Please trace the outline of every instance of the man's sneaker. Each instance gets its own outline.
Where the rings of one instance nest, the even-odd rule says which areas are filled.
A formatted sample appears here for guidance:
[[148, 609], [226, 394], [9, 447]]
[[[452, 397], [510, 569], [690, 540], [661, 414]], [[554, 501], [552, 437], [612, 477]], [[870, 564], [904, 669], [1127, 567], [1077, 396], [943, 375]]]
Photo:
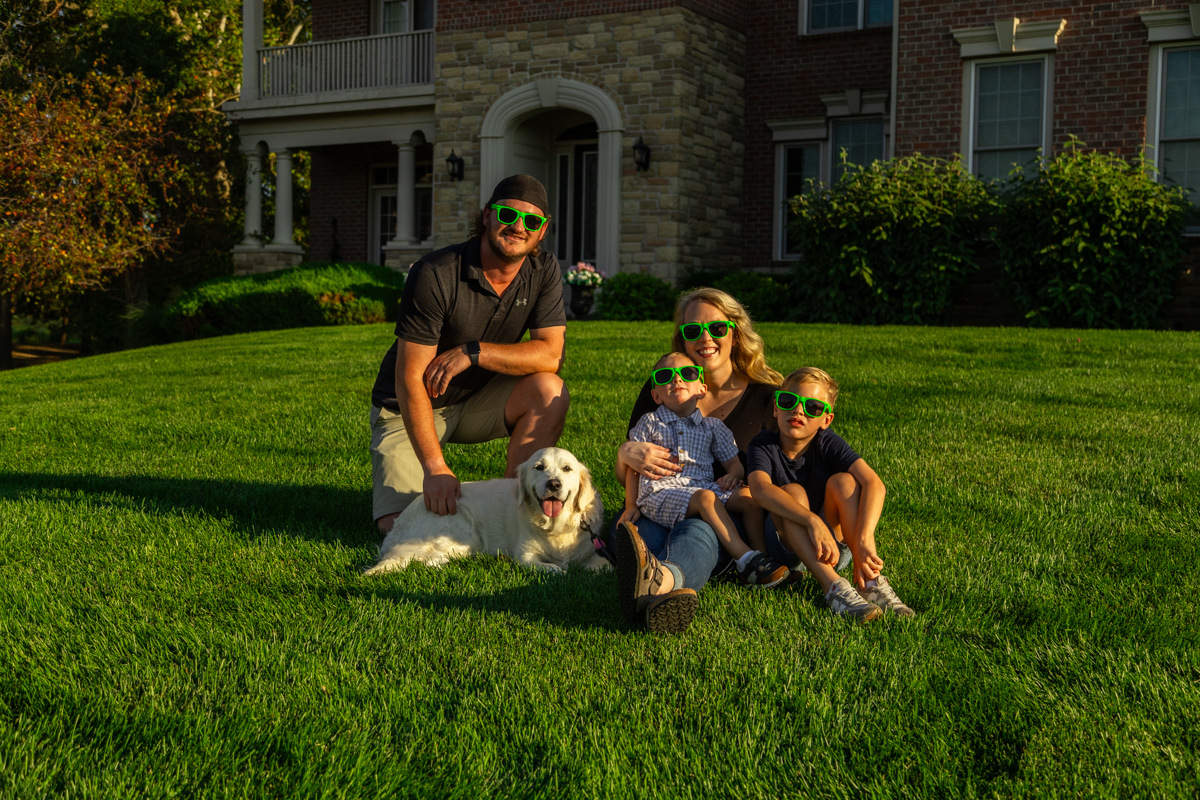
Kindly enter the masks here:
[[901, 617], [915, 617], [917, 613], [901, 601], [898, 597], [885, 576], [880, 575], [877, 579], [875, 586], [863, 590], [859, 593], [863, 599], [885, 611], [889, 610]]
[[838, 578], [831, 586], [825, 597], [828, 606], [834, 613], [864, 623], [877, 619], [883, 615], [882, 609], [864, 600], [855, 588], [845, 578]]
[[658, 634], [679, 634], [687, 629], [698, 608], [699, 599], [696, 592], [689, 588], [678, 588], [660, 595], [644, 598], [639, 605], [644, 604], [644, 619], [646, 627], [650, 632]]
[[737, 570], [738, 580], [744, 585], [768, 588], [775, 586], [788, 578], [790, 570], [785, 566], [775, 561], [767, 555], [761, 552], [750, 559], [744, 570]]

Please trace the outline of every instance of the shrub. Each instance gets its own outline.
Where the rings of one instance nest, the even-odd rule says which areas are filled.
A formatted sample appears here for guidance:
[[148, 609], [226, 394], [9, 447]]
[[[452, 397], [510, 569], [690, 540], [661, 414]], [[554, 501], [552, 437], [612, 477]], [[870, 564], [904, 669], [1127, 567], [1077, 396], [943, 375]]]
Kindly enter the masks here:
[[1143, 328], [1161, 324], [1161, 313], [1180, 274], [1179, 260], [1183, 244], [1180, 234], [1191, 207], [1182, 189], [1156, 182], [1151, 165], [1141, 156], [1129, 162], [1115, 155], [1083, 150], [1084, 144], [1073, 138], [1060, 154], [1029, 171], [1017, 170], [1006, 184], [996, 234], [996, 243], [1013, 304], [1035, 325]]
[[329, 264], [302, 264], [294, 269], [250, 276], [225, 277], [209, 281], [186, 292], [167, 308], [161, 323], [171, 338], [192, 338], [242, 332], [311, 326], [369, 323], [395, 319], [404, 279], [402, 275], [384, 267], [363, 263]]
[[604, 282], [596, 317], [607, 320], [668, 320], [672, 318], [676, 293], [669, 284], [659, 278], [648, 274], [624, 272], [614, 275]]
[[913, 155], [876, 163], [864, 168], [848, 164], [833, 187], [815, 187], [790, 201], [803, 256], [793, 271], [792, 320], [858, 323], [932, 323], [942, 320], [954, 291], [975, 267], [975, 246], [983, 231], [992, 201], [985, 185], [969, 173], [957, 159], [949, 161]]

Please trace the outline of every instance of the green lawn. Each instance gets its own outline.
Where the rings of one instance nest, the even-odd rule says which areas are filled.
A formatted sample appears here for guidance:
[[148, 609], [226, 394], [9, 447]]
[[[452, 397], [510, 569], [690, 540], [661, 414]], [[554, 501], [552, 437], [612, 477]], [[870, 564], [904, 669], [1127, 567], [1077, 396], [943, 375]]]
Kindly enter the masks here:
[[[920, 617], [856, 627], [826, 612], [811, 581], [783, 591], [753, 592], [728, 584], [709, 586], [687, 635], [663, 639], [629, 631], [616, 609], [613, 574], [546, 576], [488, 557], [365, 580], [378, 541], [369, 518], [368, 398], [376, 367], [390, 340], [390, 326], [294, 330], [189, 342], [0, 374], [0, 798], [69, 797], [836, 797], [1185, 796], [1200, 783], [1200, 642], [1194, 572], [1200, 562], [1200, 334], [766, 325], [769, 360], [783, 371], [811, 363], [828, 369], [844, 386], [834, 425], [872, 464], [890, 489], [878, 541], [892, 582]], [[611, 515], [621, 503], [610, 465], [637, 388], [670, 337], [668, 323], [590, 323], [569, 327], [567, 377], [573, 404], [562, 442], [592, 467]], [[503, 467], [503, 445], [450, 452], [463, 479], [494, 477]]]

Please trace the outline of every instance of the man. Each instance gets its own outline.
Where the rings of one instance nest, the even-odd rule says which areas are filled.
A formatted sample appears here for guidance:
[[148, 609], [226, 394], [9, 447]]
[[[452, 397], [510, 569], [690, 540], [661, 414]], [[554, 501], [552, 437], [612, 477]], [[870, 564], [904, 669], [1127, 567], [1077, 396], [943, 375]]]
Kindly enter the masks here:
[[456, 513], [461, 484], [443, 458], [443, 443], [475, 443], [508, 436], [506, 477], [515, 477], [516, 467], [538, 449], [558, 442], [570, 401], [559, 372], [564, 359], [565, 325], [561, 275], [556, 255], [539, 251], [547, 229], [549, 205], [545, 189], [535, 177], [516, 174], [499, 182], [480, 215], [468, 241], [431, 253], [413, 265], [406, 280], [395, 330], [397, 340], [383, 360], [372, 394], [372, 451], [375, 521], [384, 536], [400, 512], [422, 492], [426, 507], [440, 515]]

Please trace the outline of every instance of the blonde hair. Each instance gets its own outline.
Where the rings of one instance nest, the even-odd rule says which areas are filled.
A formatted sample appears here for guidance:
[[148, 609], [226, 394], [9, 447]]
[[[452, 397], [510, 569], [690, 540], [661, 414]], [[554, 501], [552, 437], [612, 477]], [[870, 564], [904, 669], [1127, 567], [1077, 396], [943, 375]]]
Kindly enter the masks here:
[[782, 380], [781, 374], [767, 365], [764, 354], [764, 343], [762, 337], [755, 331], [749, 315], [740, 302], [724, 291], [709, 287], [701, 287], [682, 295], [677, 302], [674, 316], [675, 330], [671, 345], [677, 350], [684, 351], [685, 342], [679, 328], [685, 322], [684, 315], [688, 306], [694, 302], [704, 302], [714, 307], [727, 319], [734, 322], [733, 343], [731, 358], [735, 370], [753, 382], [779, 387]]
[[781, 388], [793, 387], [805, 383], [814, 383], [822, 388], [831, 407], [836, 405], [839, 389], [838, 383], [824, 370], [814, 367], [805, 367], [793, 371], [783, 380]]

